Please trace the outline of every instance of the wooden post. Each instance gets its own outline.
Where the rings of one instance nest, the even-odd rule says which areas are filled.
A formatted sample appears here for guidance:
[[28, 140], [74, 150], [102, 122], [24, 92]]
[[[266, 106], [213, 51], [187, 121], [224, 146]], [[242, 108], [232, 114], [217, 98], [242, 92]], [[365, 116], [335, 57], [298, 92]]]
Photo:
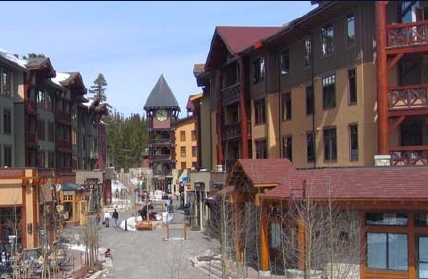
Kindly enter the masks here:
[[266, 207], [267, 206], [262, 203], [261, 204], [261, 214], [260, 235], [260, 275], [265, 276], [269, 276], [270, 274], [269, 259], [268, 236], [268, 212]]

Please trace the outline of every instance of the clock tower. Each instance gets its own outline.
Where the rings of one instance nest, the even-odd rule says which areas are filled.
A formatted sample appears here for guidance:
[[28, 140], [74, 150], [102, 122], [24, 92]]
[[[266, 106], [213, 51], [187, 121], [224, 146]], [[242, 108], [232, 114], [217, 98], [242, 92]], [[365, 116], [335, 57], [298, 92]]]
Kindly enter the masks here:
[[152, 172], [153, 181], [151, 190], [161, 190], [167, 193], [172, 192], [173, 182], [173, 174], [172, 170], [175, 169], [176, 162], [175, 153], [175, 125], [178, 119], [180, 108], [174, 95], [167, 83], [163, 75], [161, 75], [148, 97], [144, 109], [147, 115], [148, 127], [148, 140], [149, 162], [149, 166]]

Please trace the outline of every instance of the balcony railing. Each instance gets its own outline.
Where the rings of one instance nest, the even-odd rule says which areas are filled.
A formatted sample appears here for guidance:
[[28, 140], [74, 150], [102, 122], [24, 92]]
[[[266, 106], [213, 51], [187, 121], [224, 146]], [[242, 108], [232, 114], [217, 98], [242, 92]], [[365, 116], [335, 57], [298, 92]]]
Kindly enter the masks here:
[[428, 84], [421, 84], [417, 85], [413, 85], [394, 87], [390, 87], [388, 93], [389, 105], [389, 109], [398, 109], [421, 108], [427, 108], [428, 106], [427, 102], [428, 96]]
[[392, 166], [417, 165], [427, 165], [428, 157], [428, 145], [423, 145], [421, 146], [407, 146], [391, 147], [390, 150], [391, 159], [390, 161]]
[[402, 47], [411, 46], [415, 45], [428, 44], [428, 38], [427, 40], [428, 30], [428, 21], [416, 21], [418, 22], [404, 23], [395, 23], [387, 26], [387, 46], [391, 48], [396, 47]]
[[27, 112], [37, 112], [37, 103], [34, 101], [30, 100], [26, 100], [25, 103], [25, 108]]
[[27, 132], [25, 133], [26, 137], [26, 143], [29, 144], [38, 144], [38, 140], [35, 132]]
[[239, 101], [240, 95], [240, 83], [236, 83], [236, 84], [229, 86], [221, 90], [222, 102], [222, 106], [226, 106]]
[[[231, 140], [235, 139], [240, 138], [242, 137], [241, 128], [241, 123], [234, 123], [236, 124], [232, 124], [224, 125], [222, 131], [222, 139], [225, 140]], [[251, 122], [249, 121], [247, 121], [247, 139], [250, 139], [251, 137]]]
[[62, 139], [60, 140], [56, 140], [56, 147], [63, 150], [71, 150], [71, 142], [70, 140], [66, 140]]
[[60, 121], [64, 121], [68, 123], [71, 123], [71, 113], [69, 113], [61, 111], [57, 111], [55, 114], [56, 119]]

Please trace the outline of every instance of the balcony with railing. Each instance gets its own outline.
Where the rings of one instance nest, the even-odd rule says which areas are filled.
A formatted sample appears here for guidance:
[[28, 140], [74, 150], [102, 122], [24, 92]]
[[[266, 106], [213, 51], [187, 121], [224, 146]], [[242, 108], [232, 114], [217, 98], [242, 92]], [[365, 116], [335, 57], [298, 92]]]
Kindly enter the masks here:
[[36, 101], [30, 100], [26, 100], [25, 103], [25, 110], [29, 113], [37, 113], [37, 105]]
[[[238, 139], [242, 137], [241, 127], [241, 123], [236, 123], [232, 124], [224, 125], [222, 129], [222, 140], [233, 140]], [[247, 139], [251, 139], [251, 121], [247, 121]]]
[[405, 47], [427, 45], [428, 41], [427, 34], [428, 36], [428, 19], [423, 21], [419, 21], [407, 23], [394, 23], [386, 26], [387, 32], [387, 48], [390, 49]]
[[69, 113], [62, 111], [57, 111], [55, 114], [55, 116], [56, 120], [57, 120], [63, 123], [71, 124], [71, 113]]
[[390, 158], [391, 166], [419, 165], [427, 165], [428, 159], [428, 145], [422, 145], [420, 146], [405, 146], [391, 147], [390, 150], [391, 160]]
[[59, 140], [56, 140], [56, 148], [62, 150], [71, 150], [72, 147], [71, 142], [70, 140], [61, 139], [57, 139]]
[[38, 140], [36, 132], [31, 132], [27, 131], [25, 134], [26, 140], [26, 144], [31, 144], [36, 145], [38, 144]]
[[234, 103], [239, 102], [240, 96], [240, 83], [236, 83], [234, 84], [229, 86], [222, 89], [221, 92], [222, 102], [222, 106], [226, 106]]
[[417, 85], [410, 85], [404, 86], [390, 87], [388, 91], [388, 106], [390, 110], [404, 109], [419, 108], [428, 108], [428, 102], [427, 104], [428, 94], [428, 84], [421, 84]]

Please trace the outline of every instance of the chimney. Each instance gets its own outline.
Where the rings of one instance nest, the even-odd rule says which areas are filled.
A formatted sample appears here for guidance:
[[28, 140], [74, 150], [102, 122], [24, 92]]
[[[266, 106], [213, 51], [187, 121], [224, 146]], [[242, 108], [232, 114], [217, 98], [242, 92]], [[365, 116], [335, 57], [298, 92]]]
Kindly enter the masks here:
[[375, 155], [374, 158], [375, 162], [375, 166], [390, 166], [391, 155]]

